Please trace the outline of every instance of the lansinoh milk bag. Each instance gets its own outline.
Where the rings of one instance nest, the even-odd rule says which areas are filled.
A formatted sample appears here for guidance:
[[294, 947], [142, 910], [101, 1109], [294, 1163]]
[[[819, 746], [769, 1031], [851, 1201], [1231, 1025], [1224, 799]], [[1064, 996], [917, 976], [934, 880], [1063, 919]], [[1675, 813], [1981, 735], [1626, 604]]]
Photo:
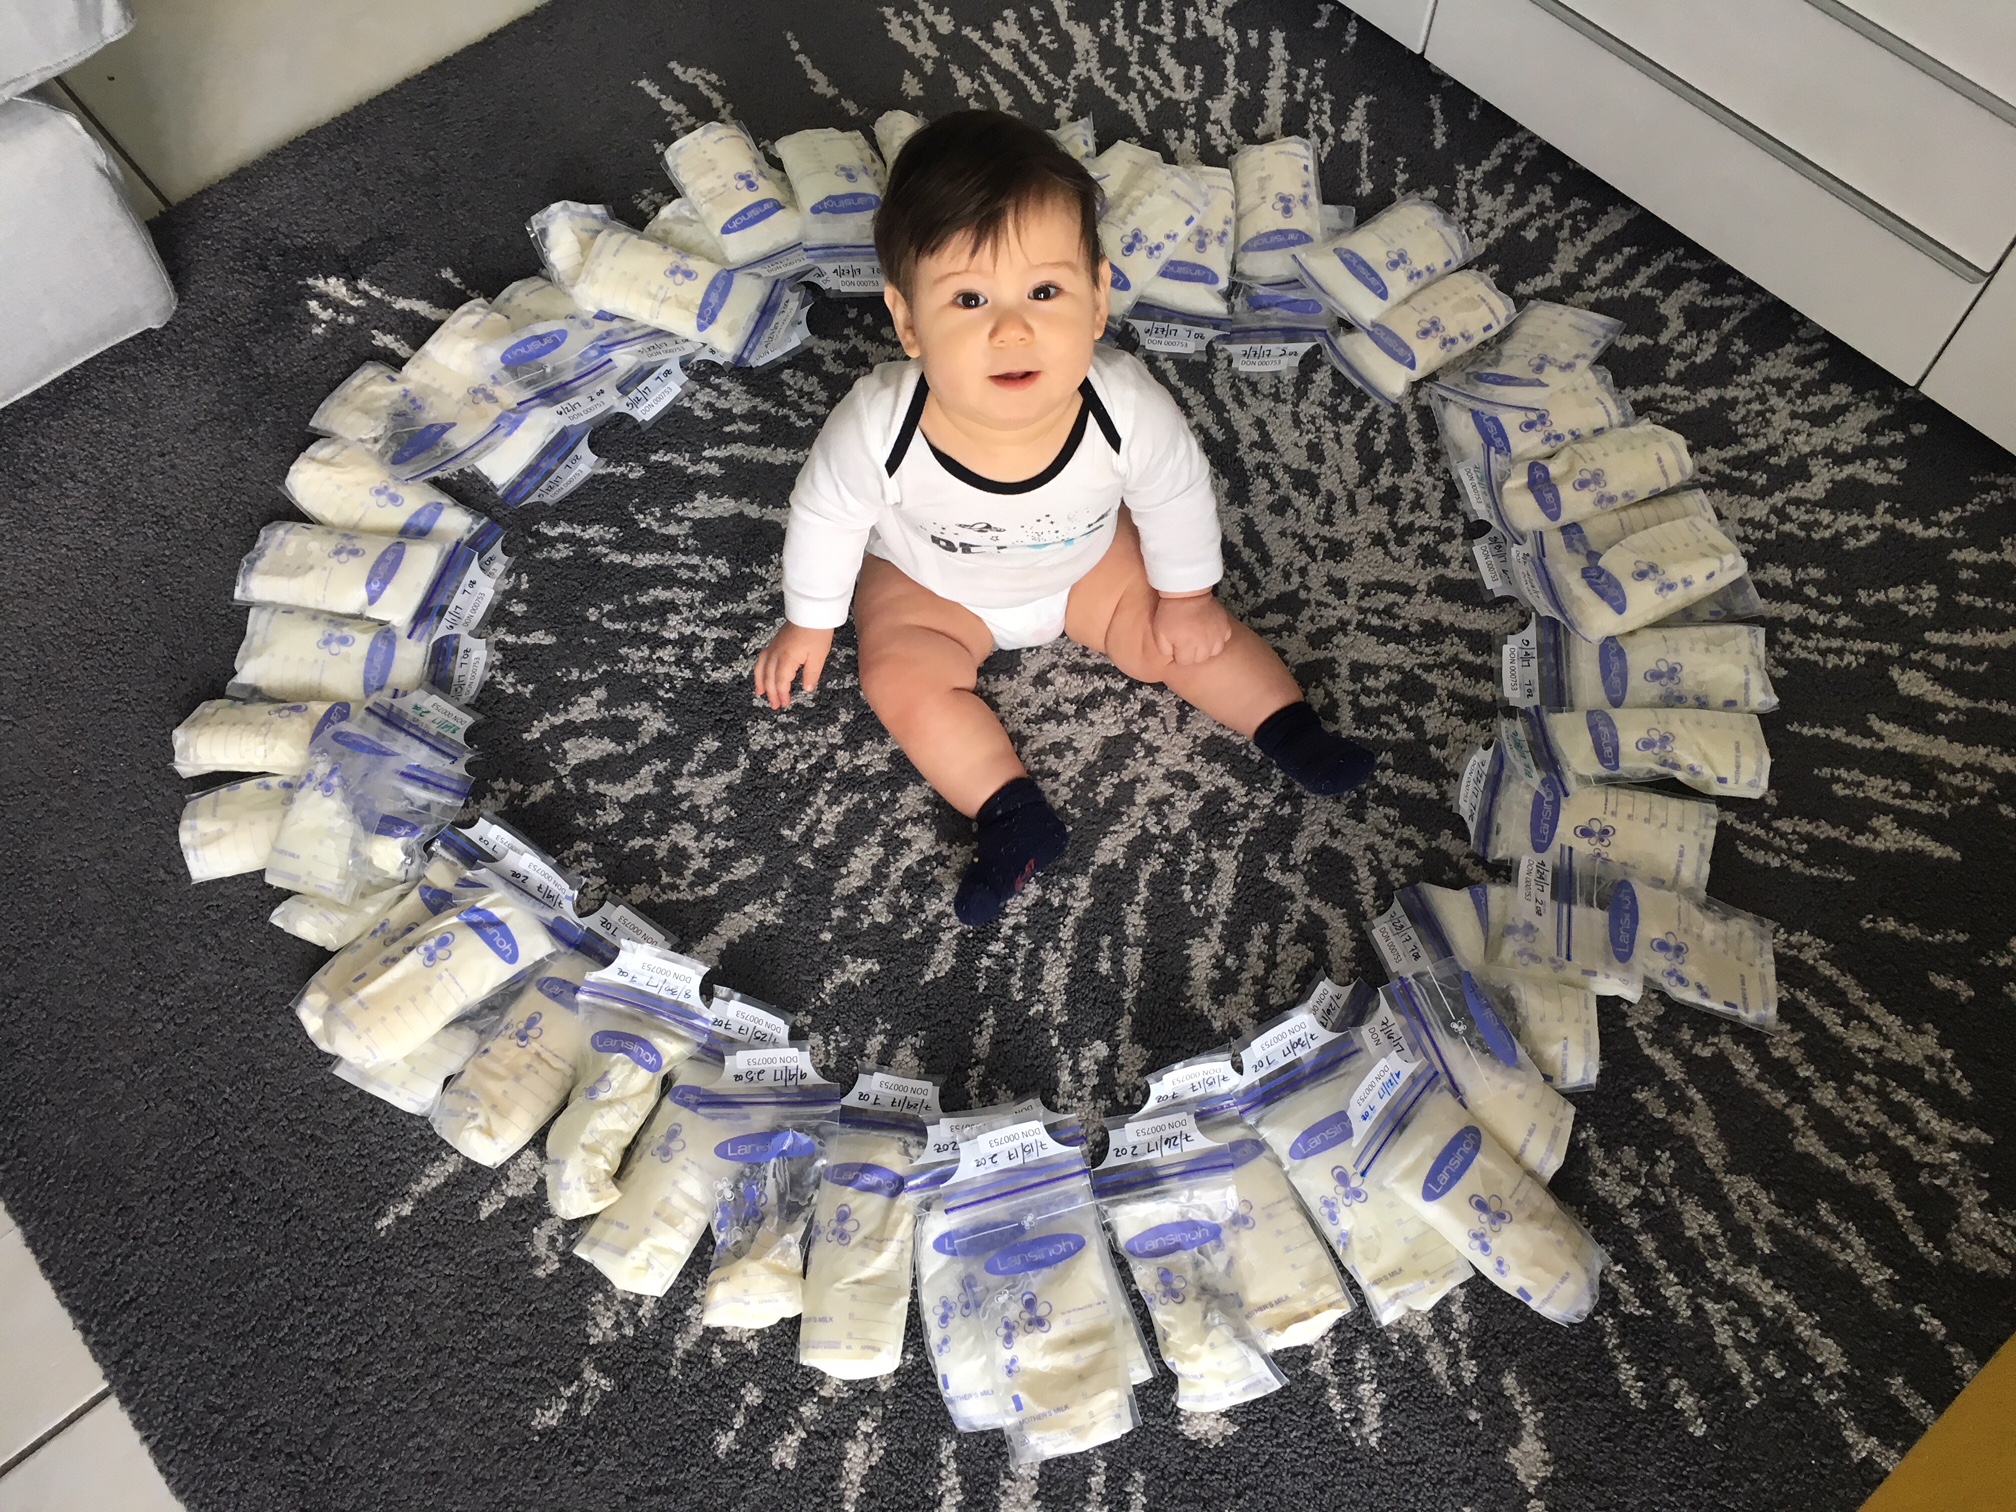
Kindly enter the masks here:
[[1293, 255], [1296, 249], [1314, 245], [1322, 236], [1322, 214], [1313, 147], [1305, 137], [1287, 137], [1242, 149], [1231, 158], [1230, 168], [1234, 179], [1237, 210], [1235, 269], [1239, 278], [1260, 284], [1299, 280]]
[[1501, 649], [1501, 680], [1506, 701], [1516, 706], [1560, 710], [1663, 707], [1758, 713], [1774, 710], [1778, 703], [1766, 668], [1764, 627], [1729, 624], [1656, 626], [1592, 642], [1567, 632], [1558, 621], [1537, 617], [1524, 630], [1507, 637]]
[[1467, 262], [1473, 249], [1462, 229], [1439, 207], [1418, 196], [1406, 196], [1350, 232], [1318, 248], [1295, 251], [1293, 259], [1302, 276], [1332, 309], [1363, 329], [1432, 282]]
[[1502, 329], [1516, 311], [1513, 301], [1496, 288], [1489, 276], [1475, 269], [1462, 269], [1433, 282], [1362, 330], [1347, 330], [1326, 348], [1335, 365], [1367, 392], [1386, 403], [1398, 402], [1415, 383]]
[[730, 256], [732, 266], [739, 267], [773, 255], [802, 241], [802, 217], [787, 186], [766, 162], [747, 132], [739, 126], [713, 121], [680, 138], [665, 150], [665, 166], [684, 197], [694, 204], [704, 222]]
[[1176, 1378], [1178, 1410], [1215, 1413], [1278, 1390], [1285, 1380], [1244, 1310], [1244, 1283], [1226, 1235], [1252, 1219], [1240, 1209], [1229, 1150], [1203, 1137], [1191, 1112], [1181, 1111], [1108, 1122], [1109, 1152], [1092, 1177], [1095, 1195], [1149, 1312], [1161, 1357]]
[[1759, 719], [1753, 714], [1687, 709], [1621, 709], [1560, 712], [1522, 711], [1524, 731], [1541, 766], [1566, 787], [1610, 783], [1652, 782], [1668, 777], [1709, 795], [1757, 799], [1769, 790], [1770, 758]]
[[1503, 478], [1497, 493], [1501, 526], [1520, 536], [1582, 519], [1668, 491], [1690, 480], [1695, 469], [1687, 442], [1676, 433], [1650, 422], [1642, 422], [1572, 443], [1550, 456], [1535, 458], [1512, 469]]
[[927, 1125], [939, 1116], [937, 1083], [868, 1067], [859, 1072], [854, 1086], [819, 1133], [826, 1158], [812, 1220], [799, 1339], [799, 1362], [841, 1379], [865, 1379], [890, 1374], [900, 1362], [912, 1287], [916, 1205], [906, 1186], [914, 1164], [924, 1148]]

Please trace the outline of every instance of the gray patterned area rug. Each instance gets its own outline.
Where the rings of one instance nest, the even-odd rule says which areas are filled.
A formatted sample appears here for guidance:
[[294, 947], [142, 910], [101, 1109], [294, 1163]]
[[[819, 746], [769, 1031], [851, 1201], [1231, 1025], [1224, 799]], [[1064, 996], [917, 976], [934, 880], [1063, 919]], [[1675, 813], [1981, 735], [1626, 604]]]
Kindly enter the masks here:
[[[1854, 1507], [2016, 1324], [2011, 854], [2016, 842], [2010, 458], [1335, 6], [1260, 0], [1197, 7], [963, 0], [679, 7], [563, 0], [291, 146], [156, 222], [184, 303], [178, 318], [4, 413], [6, 796], [15, 915], [4, 949], [10, 1044], [0, 1066], [0, 1191], [179, 1495], [194, 1509], [1461, 1507]], [[1605, 1063], [1555, 1187], [1613, 1257], [1596, 1315], [1562, 1330], [1478, 1283], [1427, 1317], [1382, 1332], [1360, 1316], [1288, 1360], [1288, 1388], [1224, 1418], [1179, 1418], [1164, 1382], [1142, 1389], [1143, 1427], [1106, 1449], [1016, 1474], [995, 1435], [955, 1436], [918, 1359], [885, 1382], [841, 1385], [797, 1367], [792, 1326], [747, 1336], [702, 1332], [690, 1275], [662, 1302], [614, 1294], [545, 1213], [535, 1154], [490, 1172], [331, 1076], [287, 1009], [319, 955], [261, 922], [274, 897], [251, 878], [191, 889], [180, 873], [167, 730], [225, 682], [241, 621], [229, 587], [320, 396], [363, 359], [408, 351], [452, 305], [531, 271], [525, 216], [553, 198], [604, 199], [638, 220], [667, 193], [656, 151], [693, 123], [732, 114], [758, 134], [996, 104], [1211, 160], [1283, 130], [1315, 138], [1329, 197], [1373, 211], [1400, 191], [1433, 192], [1480, 236], [1482, 264], [1519, 297], [1575, 300], [1629, 320], [1607, 362], [1639, 411], [1687, 434], [1771, 601], [1776, 792], [1725, 817], [1713, 891], [1779, 921], [1784, 1031], [1770, 1038], [1652, 998], [1605, 1017]], [[600, 435], [609, 468], [568, 502], [511, 517], [521, 573], [497, 620], [498, 673], [480, 698], [483, 793], [603, 887], [643, 905], [730, 984], [799, 1013], [825, 1066], [903, 1057], [948, 1076], [948, 1106], [1031, 1092], [1081, 1110], [1131, 1106], [1147, 1069], [1211, 1045], [1293, 999], [1316, 972], [1371, 973], [1365, 923], [1403, 882], [1479, 879], [1447, 796], [1457, 764], [1494, 718], [1494, 644], [1518, 617], [1481, 599], [1424, 406], [1379, 411], [1323, 366], [1256, 382], [1213, 362], [1156, 361], [1223, 476], [1230, 603], [1279, 646], [1324, 709], [1387, 755], [1370, 792], [1326, 802], [1293, 793], [1240, 741], [1066, 644], [994, 659], [982, 684], [1075, 831], [1069, 858], [987, 933], [950, 925], [966, 827], [919, 782], [861, 702], [846, 632], [825, 688], [782, 717], [754, 705], [748, 665], [779, 616], [778, 559], [788, 486], [826, 412], [894, 343], [877, 306], [821, 302], [812, 345], [776, 371], [707, 373], [655, 429]]]

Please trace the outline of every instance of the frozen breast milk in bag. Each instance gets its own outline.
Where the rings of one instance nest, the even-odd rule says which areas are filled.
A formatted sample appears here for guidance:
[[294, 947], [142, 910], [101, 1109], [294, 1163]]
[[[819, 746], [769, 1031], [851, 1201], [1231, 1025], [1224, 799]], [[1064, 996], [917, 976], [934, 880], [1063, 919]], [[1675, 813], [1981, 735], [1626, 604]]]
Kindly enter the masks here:
[[1199, 181], [1186, 171], [1159, 162], [1132, 176], [1125, 190], [1107, 199], [1099, 223], [1100, 244], [1110, 266], [1109, 311], [1114, 318], [1123, 316], [1157, 274], [1157, 270], [1204, 214], [1208, 196]]
[[246, 632], [237, 653], [231, 691], [280, 700], [361, 700], [386, 690], [421, 688], [429, 684], [433, 648], [430, 642], [410, 640], [395, 627], [368, 620], [299, 609], [257, 605], [248, 611]]
[[1621, 320], [1589, 310], [1543, 301], [1526, 306], [1501, 338], [1442, 372], [1436, 385], [1463, 394], [1492, 394], [1515, 398], [1521, 388], [1533, 395], [1582, 375], [1624, 327]]
[[1489, 1282], [1560, 1324], [1583, 1321], [1594, 1307], [1604, 1254], [1585, 1230], [1558, 1202], [1539, 1178], [1519, 1165], [1451, 1094], [1439, 1073], [1431, 1070], [1392, 1102], [1366, 1135], [1355, 1172], [1365, 1187], [1389, 1193], [1468, 1259]]
[[1625, 709], [1558, 712], [1522, 710], [1526, 734], [1541, 763], [1565, 787], [1607, 783], [1652, 782], [1669, 776], [1689, 787], [1712, 795], [1756, 799], [1769, 790], [1770, 759], [1760, 720], [1753, 714], [1687, 709]]
[[924, 121], [913, 113], [901, 110], [890, 110], [878, 117], [873, 128], [876, 144], [884, 163], [893, 170], [898, 155], [911, 136], [923, 127]]
[[825, 1162], [812, 1220], [799, 1339], [799, 1362], [841, 1379], [865, 1379], [890, 1374], [900, 1363], [912, 1289], [916, 1203], [906, 1187], [915, 1162], [924, 1150], [927, 1125], [939, 1117], [937, 1083], [865, 1068], [821, 1133]]
[[1687, 442], [1675, 432], [1650, 422], [1642, 422], [1572, 443], [1549, 456], [1534, 458], [1510, 469], [1497, 489], [1501, 525], [1522, 536], [1582, 519], [1665, 492], [1689, 481], [1695, 469]]
[[446, 388], [375, 361], [363, 365], [327, 396], [311, 417], [308, 426], [318, 433], [354, 443], [371, 453], [395, 480], [425, 479], [474, 463], [508, 431], [506, 397], [482, 383], [464, 380]]
[[1531, 748], [1521, 735], [1478, 750], [1467, 765], [1461, 804], [1477, 854], [1491, 860], [1519, 861], [1528, 856], [1549, 857], [1559, 845], [1572, 845], [1597, 871], [1608, 870], [1696, 896], [1705, 893], [1719, 814], [1714, 804], [1618, 783], [1571, 788], [1522, 754]]
[[1288, 137], [1244, 148], [1232, 157], [1230, 165], [1236, 194], [1235, 271], [1240, 278], [1259, 284], [1300, 280], [1293, 253], [1322, 239], [1322, 206], [1313, 147], [1305, 137]]
[[[714, 1019], [703, 1005], [700, 987], [706, 968], [702, 963], [645, 941], [624, 941], [614, 962], [585, 978], [576, 996], [585, 1043], [567, 1105], [550, 1127], [546, 1141], [548, 1202], [556, 1216], [579, 1219], [609, 1207], [620, 1196], [614, 1177], [633, 1138], [654, 1109], [665, 1073], [681, 1064], [699, 1044], [714, 1038]], [[784, 1044], [789, 1025], [770, 1015], [759, 1024], [752, 1013], [748, 1036], [732, 1039], [734, 1043]]]
[[1772, 922], [1705, 898], [1690, 898], [1658, 888], [1621, 881], [1611, 888], [1606, 912], [1610, 948], [1615, 959], [1642, 971], [1647, 983], [1677, 1001], [1704, 1008], [1755, 1028], [1776, 1028], [1778, 1000]]
[[780, 321], [796, 315], [799, 303], [789, 285], [729, 270], [619, 227], [599, 236], [574, 291], [580, 302], [699, 342], [728, 360], [737, 361]]
[[423, 541], [465, 541], [480, 553], [488, 551], [502, 535], [502, 528], [425, 483], [397, 481], [369, 450], [337, 438], [324, 438], [310, 445], [289, 468], [283, 491], [307, 517], [323, 526]]
[[802, 214], [791, 204], [792, 194], [767, 163], [746, 131], [739, 126], [713, 121], [681, 137], [665, 150], [665, 164], [669, 174], [738, 267], [764, 258], [802, 241]]
[[1088, 118], [1062, 123], [1050, 132], [1051, 137], [1072, 156], [1082, 162], [1095, 157], [1097, 149], [1093, 122]]
[[294, 778], [275, 776], [256, 777], [218, 787], [192, 797], [185, 803], [179, 829], [181, 849], [192, 881], [200, 882], [264, 869], [297, 786]]
[[[1464, 1260], [1410, 1212], [1354, 1180], [1348, 1155], [1364, 1124], [1422, 1068], [1422, 1061], [1402, 1047], [1371, 1057], [1355, 1035], [1328, 1032], [1307, 1010], [1294, 1010], [1263, 1027], [1240, 1051], [1246, 1082], [1239, 1097], [1243, 1114], [1265, 1141], [1324, 1230], [1380, 1323], [1390, 1324], [1411, 1311], [1427, 1311], [1469, 1276]], [[1356, 988], [1346, 1018], [1360, 1013], [1369, 991]]]
[[1549, 1086], [1502, 1018], [1479, 979], [1446, 958], [1413, 975], [1399, 977], [1381, 992], [1382, 1012], [1393, 1015], [1385, 1030], [1390, 1040], [1416, 1049], [1441, 1073], [1452, 1094], [1513, 1158], [1545, 1183], [1565, 1159], [1575, 1114], [1574, 1105]]
[[432, 1115], [432, 1125], [445, 1141], [476, 1163], [494, 1168], [519, 1152], [567, 1102], [575, 1086], [580, 1061], [587, 1046], [584, 1015], [576, 1002], [580, 984], [599, 963], [579, 951], [569, 950], [547, 959], [507, 1006], [498, 1025], [444, 1091]]
[[660, 208], [641, 233], [647, 238], [701, 260], [723, 267], [728, 265], [728, 254], [702, 220], [699, 211], [687, 200], [678, 197]]
[[1298, 250], [1292, 256], [1303, 279], [1331, 308], [1363, 329], [1422, 288], [1468, 261], [1473, 251], [1469, 238], [1444, 210], [1419, 196], [1407, 196], [1341, 237], [1319, 246]]
[[1334, 363], [1359, 386], [1386, 403], [1398, 402], [1415, 383], [1501, 330], [1514, 314], [1515, 305], [1482, 271], [1465, 268], [1433, 282], [1361, 330], [1345, 330], [1326, 348]]
[[1241, 1077], [1227, 1048], [1165, 1068], [1150, 1079], [1148, 1100], [1141, 1115], [1185, 1109], [1192, 1111], [1202, 1132], [1221, 1145], [1229, 1157], [1236, 1212], [1224, 1231], [1248, 1319], [1269, 1352], [1313, 1343], [1353, 1309], [1329, 1242], [1317, 1232], [1285, 1173], [1236, 1108]]
[[1159, 264], [1156, 275], [1141, 296], [1140, 304], [1169, 312], [1215, 321], [1229, 317], [1227, 299], [1231, 278], [1232, 243], [1236, 220], [1234, 183], [1229, 169], [1190, 164], [1184, 169], [1197, 181], [1205, 195], [1203, 211], [1178, 244]]
[[1267, 1395], [1286, 1382], [1246, 1313], [1243, 1278], [1227, 1235], [1250, 1222], [1231, 1179], [1233, 1160], [1228, 1149], [1204, 1137], [1189, 1110], [1110, 1121], [1108, 1155], [1094, 1174], [1094, 1190], [1106, 1220], [1148, 1308], [1161, 1358], [1175, 1377], [1178, 1410], [1216, 1412]]
[[486, 1005], [448, 1024], [408, 1054], [396, 1060], [363, 1065], [337, 1059], [330, 1068], [335, 1076], [407, 1113], [425, 1118], [436, 1106], [444, 1084], [466, 1064], [483, 1039], [495, 1015]]
[[815, 128], [792, 133], [776, 140], [776, 150], [804, 216], [804, 239], [809, 253], [845, 248], [872, 248], [874, 214], [880, 204], [884, 180], [882, 164], [860, 132]]
[[312, 894], [297, 894], [281, 902], [269, 916], [269, 922], [291, 934], [332, 951], [358, 939], [389, 912], [406, 894], [406, 887], [394, 886], [361, 895], [349, 905]]
[[342, 1059], [368, 1065], [403, 1057], [456, 1017], [508, 986], [561, 948], [530, 901], [500, 880], [414, 934], [390, 946], [348, 978], [327, 977], [328, 967], [304, 991], [296, 1010], [317, 1045]]
[[[1081, 1149], [1061, 1145], [1037, 1119], [982, 1131], [961, 1144], [960, 1161], [919, 1231], [919, 1244], [948, 1262], [919, 1295], [941, 1373], [955, 1351], [981, 1353], [963, 1367], [986, 1387], [1015, 1464], [1029, 1464], [1096, 1447], [1126, 1433], [1138, 1422], [1132, 1391], [1142, 1350], [1133, 1317], [1101, 1229]], [[970, 1328], [956, 1331], [947, 1324], [963, 1307]]]
[[720, 1076], [711, 1087], [676, 1087], [669, 1098], [709, 1124], [691, 1126], [700, 1137], [719, 1138], [714, 1153], [732, 1164], [717, 1183], [712, 1218], [714, 1249], [701, 1317], [705, 1327], [760, 1328], [802, 1313], [807, 1231], [817, 1198], [824, 1159], [817, 1131], [837, 1110], [841, 1089], [819, 1077], [803, 1044], [764, 1049], [738, 1049], [728, 1053]]
[[1592, 642], [1567, 632], [1558, 621], [1538, 617], [1523, 630], [1507, 637], [1501, 651], [1501, 679], [1507, 703], [1553, 710], [1670, 707], [1739, 712], [1767, 712], [1778, 707], [1765, 662], [1764, 627], [1729, 624], [1656, 626]]
[[174, 766], [179, 776], [190, 777], [216, 772], [256, 772], [298, 777], [306, 769], [310, 740], [324, 722], [337, 723], [350, 718], [351, 704], [326, 701], [281, 703], [221, 699], [202, 702], [173, 732]]
[[606, 206], [563, 201], [548, 205], [533, 215], [526, 226], [546, 272], [553, 283], [570, 292], [579, 278], [595, 239], [605, 230], [617, 223]]
[[[1418, 884], [1402, 888], [1392, 908], [1373, 922], [1372, 937], [1384, 964], [1395, 979], [1432, 970], [1437, 962], [1449, 961], [1488, 988], [1484, 1009], [1510, 1008], [1510, 1029], [1549, 1085], [1562, 1091], [1594, 1085], [1600, 1070], [1600, 1032], [1595, 991], [1496, 967], [1490, 962], [1488, 889], [1481, 886], [1458, 890]], [[1469, 1032], [1460, 1024], [1452, 1031], [1460, 1035]]]
[[1636, 972], [1612, 959], [1606, 945], [1606, 921], [1602, 908], [1580, 897], [1573, 878], [1556, 879], [1552, 861], [1529, 856], [1521, 861], [1518, 884], [1486, 886], [1488, 961], [1490, 969], [1545, 980], [1635, 1002], [1643, 996], [1643, 984]]
[[1488, 457], [1487, 476], [1494, 470], [1501, 475], [1527, 461], [1556, 453], [1570, 445], [1632, 424], [1634, 414], [1627, 400], [1617, 393], [1610, 375], [1599, 366], [1539, 390], [1516, 389], [1479, 394], [1465, 390], [1452, 399], [1452, 391], [1438, 388], [1432, 397], [1453, 405], [1464, 416]]
[[[1629, 535], [1601, 552], [1575, 549], [1566, 532], [1536, 532], [1512, 558], [1525, 595], [1535, 607], [1567, 624], [1578, 636], [1594, 641], [1679, 617], [1681, 611], [1729, 593], [1747, 575], [1747, 560], [1713, 520], [1691, 515]], [[1708, 619], [1734, 616], [1710, 613]]]

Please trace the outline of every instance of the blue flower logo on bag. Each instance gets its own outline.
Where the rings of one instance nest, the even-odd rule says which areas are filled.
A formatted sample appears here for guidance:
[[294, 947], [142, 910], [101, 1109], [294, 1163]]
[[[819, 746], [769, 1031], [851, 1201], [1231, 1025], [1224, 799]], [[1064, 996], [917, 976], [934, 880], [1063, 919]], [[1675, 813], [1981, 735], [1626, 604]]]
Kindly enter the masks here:
[[1048, 1333], [1051, 1327], [1050, 1318], [1053, 1311], [1052, 1304], [1039, 1298], [1037, 1293], [1031, 1291], [1022, 1293], [1019, 1299], [1020, 1311], [1019, 1323], [1024, 1333]]
[[698, 271], [682, 255], [669, 264], [664, 271], [664, 277], [674, 283], [690, 282], [697, 279]]
[[1222, 1239], [1222, 1226], [1205, 1220], [1192, 1219], [1176, 1221], [1151, 1226], [1123, 1243], [1123, 1249], [1135, 1258], [1152, 1259], [1179, 1251], [1193, 1250]]
[[745, 192], [754, 192], [758, 187], [759, 181], [757, 175], [751, 170], [739, 170], [734, 174], [733, 179], [735, 186]]
[[900, 1195], [905, 1185], [904, 1178], [896, 1172], [880, 1165], [864, 1162], [842, 1162], [827, 1166], [823, 1177], [827, 1183], [891, 1199]]
[[389, 626], [374, 633], [366, 654], [362, 680], [365, 697], [373, 696], [389, 684], [397, 647], [397, 632]]
[[563, 347], [568, 339], [566, 328], [556, 328], [526, 336], [504, 349], [497, 360], [506, 368], [521, 366], [536, 362]]
[[324, 632], [317, 642], [317, 648], [334, 657], [339, 657], [351, 646], [355, 644], [355, 635], [345, 631], [332, 629]]
[[1552, 846], [1560, 818], [1563, 792], [1558, 782], [1551, 776], [1543, 776], [1536, 786], [1529, 817], [1529, 835], [1530, 849], [1536, 853], [1546, 853]]
[[1359, 1183], [1357, 1177], [1347, 1166], [1332, 1167], [1330, 1174], [1333, 1182], [1338, 1189], [1338, 1200], [1346, 1206], [1360, 1205], [1369, 1200], [1369, 1194]]
[[422, 943], [419, 947], [423, 965], [430, 969], [437, 968], [452, 958], [454, 939], [452, 932], [445, 932]]
[[663, 1069], [663, 1057], [656, 1047], [642, 1037], [624, 1031], [602, 1030], [591, 1034], [590, 1047], [597, 1052], [604, 1054], [621, 1054], [648, 1073], [655, 1073]]
[[1086, 1241], [1082, 1235], [1067, 1231], [1032, 1236], [1010, 1244], [998, 1250], [984, 1262], [984, 1267], [990, 1274], [1001, 1276], [1032, 1273], [1063, 1263], [1084, 1249]]
[[376, 507], [383, 508], [400, 507], [403, 503], [403, 497], [390, 482], [381, 482], [370, 489], [370, 495], [376, 502]]
[[829, 1242], [843, 1247], [848, 1245], [861, 1228], [860, 1220], [853, 1215], [849, 1204], [840, 1204], [823, 1230], [823, 1237]]
[[520, 954], [518, 943], [508, 926], [491, 911], [478, 907], [468, 907], [456, 917], [463, 923], [496, 955], [508, 964], [516, 963]]
[[402, 563], [406, 548], [403, 542], [395, 540], [381, 551], [368, 571], [365, 586], [367, 603], [375, 605], [396, 576]]
[[[720, 227], [721, 236], [728, 236], [750, 228], [780, 212], [784, 207], [778, 199], [770, 197], [755, 202], [734, 213]], [[753, 191], [756, 186], [751, 175], [742, 175], [752, 179], [744, 188]]]
[[1609, 715], [1601, 710], [1590, 710], [1585, 712], [1585, 723], [1593, 751], [1600, 766], [1605, 770], [1615, 772], [1621, 768], [1621, 737]]
[[1482, 1135], [1478, 1126], [1469, 1125], [1458, 1131], [1444, 1146], [1430, 1165], [1422, 1187], [1422, 1199], [1429, 1202], [1438, 1201], [1449, 1193], [1468, 1170], [1481, 1149]]
[[414, 511], [402, 525], [398, 533], [402, 537], [409, 539], [421, 539], [428, 536], [443, 514], [445, 506], [443, 502], [437, 500], [422, 506]]
[[528, 1049], [534, 1041], [543, 1038], [542, 1014], [533, 1011], [516, 1029], [512, 1037], [517, 1045], [522, 1049]]
[[[949, 1297], [941, 1297], [933, 1304], [932, 1313], [937, 1327], [941, 1330], [947, 1329], [957, 1312], [955, 1305]], [[944, 1352], [949, 1346], [949, 1338], [939, 1344], [939, 1352]]]
[[1634, 885], [1625, 881], [1618, 883], [1613, 892], [1607, 909], [1607, 930], [1613, 959], [1620, 963], [1627, 963], [1634, 958], [1640, 915]]
[[1547, 519], [1557, 522], [1561, 516], [1561, 496], [1546, 462], [1537, 460], [1529, 463], [1527, 471], [1527, 483], [1535, 502]]
[[355, 543], [354, 538], [347, 538], [329, 549], [328, 555], [331, 559], [340, 562], [361, 558], [365, 553], [365, 548]]
[[1656, 754], [1672, 753], [1675, 737], [1673, 733], [1655, 728], [1651, 728], [1634, 743], [1639, 752]]
[[1577, 826], [1573, 832], [1576, 838], [1582, 841], [1590, 849], [1600, 851], [1606, 850], [1619, 832], [1615, 826], [1602, 820], [1593, 818]]
[[707, 330], [719, 315], [733, 288], [735, 274], [722, 270], [714, 274], [702, 294], [696, 314], [696, 328], [701, 331]]
[[1166, 1268], [1157, 1268], [1153, 1300], [1165, 1306], [1179, 1306], [1187, 1299], [1188, 1281]]
[[683, 1124], [673, 1122], [650, 1151], [651, 1155], [662, 1163], [669, 1163], [687, 1147], [683, 1137]]
[[1615, 613], [1621, 615], [1627, 612], [1628, 601], [1624, 588], [1614, 574], [1599, 565], [1593, 563], [1582, 568], [1579, 574], [1582, 581]]
[[1256, 1221], [1253, 1215], [1251, 1200], [1241, 1200], [1236, 1211], [1228, 1219], [1229, 1225], [1242, 1231], [1252, 1231], [1256, 1226]]
[[1650, 949], [1666, 959], [1667, 964], [1660, 973], [1663, 980], [1684, 988], [1690, 985], [1689, 980], [1682, 969], [1689, 953], [1689, 946], [1674, 934], [1669, 932], [1650, 942]]
[[1661, 703], [1669, 706], [1687, 703], [1687, 696], [1678, 689], [1684, 669], [1684, 663], [1674, 662], [1661, 657], [1643, 675], [1644, 680], [1660, 688]]

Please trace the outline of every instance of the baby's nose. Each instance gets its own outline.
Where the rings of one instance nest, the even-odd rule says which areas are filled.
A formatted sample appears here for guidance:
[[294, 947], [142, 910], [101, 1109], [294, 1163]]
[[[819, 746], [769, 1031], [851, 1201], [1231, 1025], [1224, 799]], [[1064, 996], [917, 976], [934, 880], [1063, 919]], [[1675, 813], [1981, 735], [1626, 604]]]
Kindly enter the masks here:
[[1033, 326], [1023, 317], [1018, 314], [1002, 316], [995, 324], [992, 335], [994, 345], [1004, 347], [1025, 345], [1032, 341], [1034, 335]]

